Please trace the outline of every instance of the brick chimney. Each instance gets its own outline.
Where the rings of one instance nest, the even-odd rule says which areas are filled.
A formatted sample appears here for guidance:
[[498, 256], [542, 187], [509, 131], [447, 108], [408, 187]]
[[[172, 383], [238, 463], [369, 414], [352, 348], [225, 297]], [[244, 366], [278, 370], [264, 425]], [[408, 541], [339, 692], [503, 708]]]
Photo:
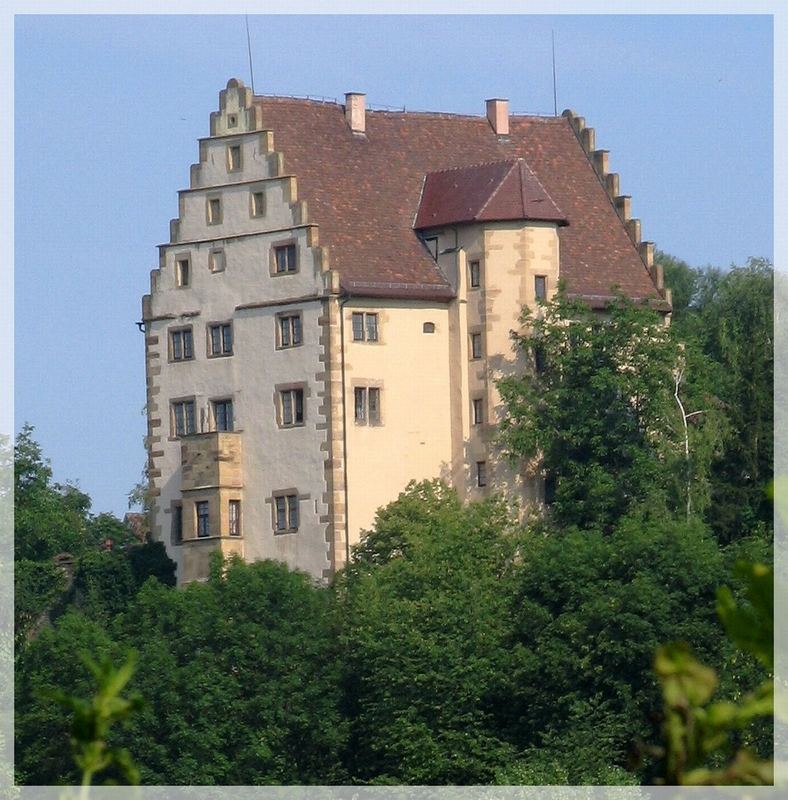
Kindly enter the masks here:
[[508, 99], [493, 98], [486, 100], [486, 113], [493, 130], [498, 136], [509, 136], [509, 103]]
[[345, 118], [348, 125], [354, 134], [365, 134], [365, 94], [361, 93], [345, 93]]

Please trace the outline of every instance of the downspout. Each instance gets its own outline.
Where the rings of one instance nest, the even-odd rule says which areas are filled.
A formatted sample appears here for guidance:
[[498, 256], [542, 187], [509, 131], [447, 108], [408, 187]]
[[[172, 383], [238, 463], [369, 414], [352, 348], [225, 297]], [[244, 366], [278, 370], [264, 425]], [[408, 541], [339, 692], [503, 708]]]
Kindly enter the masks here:
[[351, 298], [348, 293], [339, 301], [340, 321], [340, 347], [341, 377], [342, 385], [341, 394], [343, 421], [343, 476], [345, 507], [346, 545], [346, 568], [349, 564], [350, 556], [349, 533], [348, 475], [347, 458], [347, 426], [346, 397], [344, 333], [344, 306]]

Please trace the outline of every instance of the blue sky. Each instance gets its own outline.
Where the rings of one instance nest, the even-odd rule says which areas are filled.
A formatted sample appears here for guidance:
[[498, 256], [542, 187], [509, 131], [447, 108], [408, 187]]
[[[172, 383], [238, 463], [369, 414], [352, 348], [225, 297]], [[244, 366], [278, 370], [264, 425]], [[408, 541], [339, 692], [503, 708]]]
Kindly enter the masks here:
[[[150, 270], [157, 265], [156, 245], [167, 240], [169, 219], [177, 215], [177, 189], [188, 186], [189, 165], [198, 159], [197, 138], [208, 134], [208, 114], [218, 106], [218, 92], [233, 75], [249, 82], [244, 16], [62, 16], [16, 16], [15, 33], [15, 426], [31, 421], [59, 480], [75, 481], [94, 498], [94, 511], [126, 512], [126, 494], [138, 479], [145, 459], [143, 338], [135, 326]], [[319, 95], [341, 100], [346, 91], [366, 92], [368, 103], [483, 115], [485, 97], [506, 96], [514, 113], [553, 113], [550, 34], [555, 31], [558, 73], [558, 111], [571, 107], [596, 129], [597, 147], [609, 149], [611, 169], [620, 173], [622, 192], [632, 195], [633, 214], [642, 219], [643, 237], [694, 265], [743, 263], [749, 256], [773, 257], [772, 21], [770, 16], [519, 16], [249, 16], [257, 93]]]

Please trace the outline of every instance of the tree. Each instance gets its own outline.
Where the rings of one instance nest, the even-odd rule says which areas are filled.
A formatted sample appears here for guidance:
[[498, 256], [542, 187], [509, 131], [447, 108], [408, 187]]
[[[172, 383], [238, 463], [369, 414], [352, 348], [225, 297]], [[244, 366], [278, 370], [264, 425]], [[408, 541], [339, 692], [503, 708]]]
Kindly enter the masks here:
[[[702, 506], [704, 476], [717, 426], [717, 411], [698, 383], [702, 354], [681, 348], [657, 313], [619, 296], [602, 315], [560, 293], [554, 300], [543, 305], [538, 316], [523, 315], [529, 333], [514, 338], [534, 368], [524, 374], [503, 379], [498, 386], [507, 411], [501, 426], [501, 439], [513, 461], [540, 459], [550, 487], [551, 514], [557, 525], [610, 530], [623, 515], [641, 503], [685, 509], [689, 495], [697, 495], [693, 506]], [[687, 413], [695, 417], [693, 426], [685, 425]]]
[[452, 490], [436, 481], [410, 485], [398, 500], [378, 512], [374, 528], [354, 551], [352, 562], [337, 582], [338, 611], [342, 624], [341, 643], [344, 656], [346, 713], [352, 721], [348, 755], [350, 773], [358, 782], [424, 784], [476, 784], [493, 782], [496, 771], [513, 759], [514, 751], [498, 734], [496, 716], [511, 693], [506, 600], [514, 546], [508, 512], [502, 504], [492, 501], [463, 507]]

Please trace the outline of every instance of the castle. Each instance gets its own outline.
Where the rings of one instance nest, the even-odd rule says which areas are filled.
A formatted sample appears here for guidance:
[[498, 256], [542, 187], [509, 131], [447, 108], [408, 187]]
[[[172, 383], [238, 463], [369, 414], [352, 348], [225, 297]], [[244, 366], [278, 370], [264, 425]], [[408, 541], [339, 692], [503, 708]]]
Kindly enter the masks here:
[[608, 152], [595, 148], [594, 131], [570, 110], [559, 117], [511, 116], [506, 99], [487, 99], [485, 116], [366, 109], [364, 94], [347, 93], [344, 103], [255, 95], [236, 78], [221, 92], [188, 187], [179, 192], [179, 207], [144, 301], [151, 529], [177, 564], [179, 583], [206, 577], [215, 550], [253, 560], [272, 557], [326, 580], [347, 562], [352, 547], [373, 523], [376, 509], [396, 498], [410, 480], [442, 477], [465, 499], [481, 498], [493, 487], [527, 503], [539, 503], [544, 488], [538, 470], [511, 468], [497, 449], [493, 432], [501, 409], [495, 378], [527, 368], [513, 348], [509, 332], [520, 328], [520, 311], [552, 296], [562, 278], [568, 293], [602, 309], [616, 287], [669, 313], [671, 299], [649, 242], [641, 242], [639, 220], [630, 218], [630, 197], [620, 195], [618, 175], [608, 172]]

